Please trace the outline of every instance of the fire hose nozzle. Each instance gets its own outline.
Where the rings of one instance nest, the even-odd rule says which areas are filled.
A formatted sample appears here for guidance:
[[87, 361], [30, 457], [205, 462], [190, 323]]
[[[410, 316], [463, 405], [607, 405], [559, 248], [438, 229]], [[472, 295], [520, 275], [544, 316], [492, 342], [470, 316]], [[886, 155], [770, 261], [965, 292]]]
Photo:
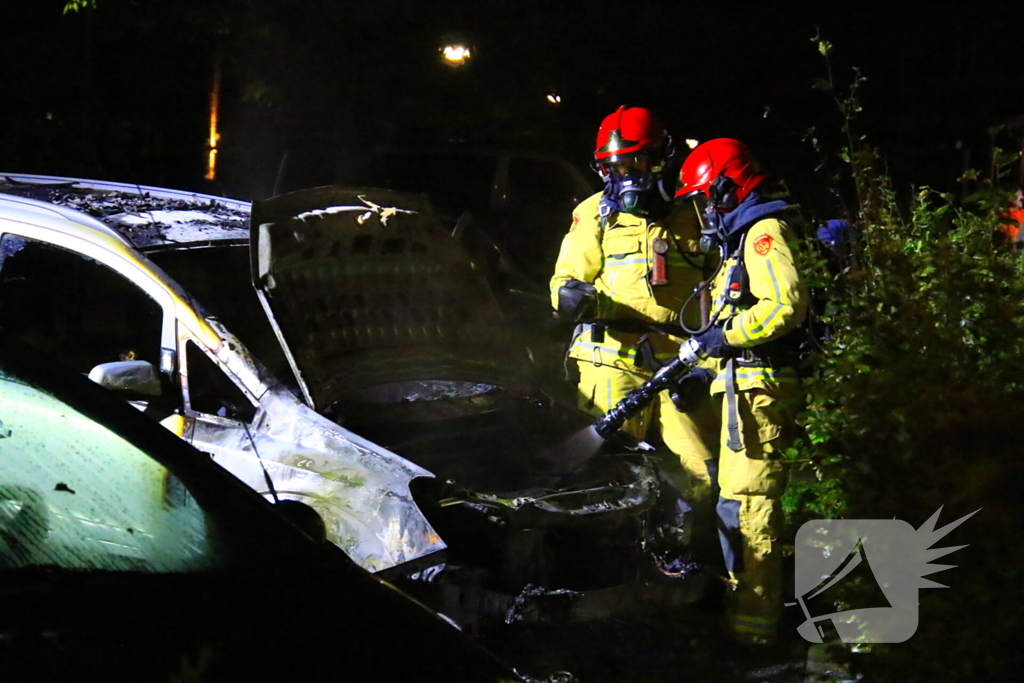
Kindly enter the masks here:
[[705, 356], [701, 347], [695, 339], [691, 337], [681, 345], [678, 355], [679, 360], [688, 366], [697, 365]]
[[[695, 361], [689, 362], [683, 360], [682, 355], [660, 368], [651, 379], [629, 393], [594, 424], [594, 429], [602, 438], [607, 439], [620, 429], [625, 422], [639, 413], [657, 397], [658, 393], [667, 388], [671, 382], [680, 376], [694, 363], [700, 359], [693, 350]], [[700, 348], [694, 344], [693, 349]]]

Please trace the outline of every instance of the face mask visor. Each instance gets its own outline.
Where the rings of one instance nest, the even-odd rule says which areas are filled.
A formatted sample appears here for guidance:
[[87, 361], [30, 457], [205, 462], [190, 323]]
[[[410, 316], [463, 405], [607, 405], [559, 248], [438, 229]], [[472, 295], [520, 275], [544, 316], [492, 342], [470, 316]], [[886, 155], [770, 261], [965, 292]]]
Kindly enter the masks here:
[[643, 211], [644, 207], [646, 194], [655, 186], [650, 159], [646, 154], [638, 153], [626, 155], [617, 155], [599, 165], [603, 177], [614, 187], [614, 192], [623, 210], [628, 213], [638, 213]]
[[638, 191], [642, 191], [650, 188], [652, 184], [652, 169], [650, 161], [646, 154], [638, 153], [626, 155], [616, 155], [599, 164], [601, 175], [620, 186]]
[[701, 234], [700, 245], [701, 250], [706, 252], [711, 251], [718, 242], [717, 220], [709, 199], [706, 194], [698, 189], [692, 192], [677, 198], [678, 205], [685, 206], [689, 204], [689, 210], [694, 211], [699, 225]]

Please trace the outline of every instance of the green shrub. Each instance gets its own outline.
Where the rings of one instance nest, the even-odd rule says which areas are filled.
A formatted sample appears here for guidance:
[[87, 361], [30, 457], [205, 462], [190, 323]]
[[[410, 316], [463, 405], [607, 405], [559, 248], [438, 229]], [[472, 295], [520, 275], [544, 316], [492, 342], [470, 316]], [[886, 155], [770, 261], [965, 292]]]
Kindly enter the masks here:
[[804, 253], [805, 276], [828, 302], [822, 317], [834, 330], [834, 338], [818, 352], [805, 385], [807, 404], [801, 420], [806, 434], [788, 454], [798, 472], [783, 501], [792, 533], [807, 518], [900, 518], [918, 527], [943, 504], [940, 526], [978, 508], [982, 510], [939, 545], [971, 544], [945, 559], [958, 567], [932, 577], [950, 590], [922, 589], [919, 633], [906, 643], [874, 647], [870, 654], [853, 659], [876, 680], [982, 680], [992, 676], [1009, 656], [1009, 638], [1019, 621], [1019, 609], [1010, 594], [1019, 593], [1022, 557], [1018, 524], [1022, 506], [1015, 482], [1023, 480], [1021, 432], [1024, 420], [1024, 256], [993, 240], [1010, 195], [968, 176], [979, 190], [962, 202], [925, 187], [901, 199], [880, 167], [879, 155], [849, 131], [857, 100], [837, 96], [850, 146], [840, 153], [858, 195], [856, 267], [837, 274], [813, 248]]

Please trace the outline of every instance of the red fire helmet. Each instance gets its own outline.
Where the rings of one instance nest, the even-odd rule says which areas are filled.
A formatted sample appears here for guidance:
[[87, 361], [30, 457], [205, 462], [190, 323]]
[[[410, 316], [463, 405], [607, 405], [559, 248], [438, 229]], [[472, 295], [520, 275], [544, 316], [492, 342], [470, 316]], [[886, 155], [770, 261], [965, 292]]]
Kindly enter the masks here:
[[710, 195], [710, 187], [722, 174], [736, 185], [735, 200], [737, 204], [743, 201], [749, 194], [765, 177], [761, 172], [759, 164], [750, 149], [743, 143], [733, 139], [719, 138], [707, 141], [697, 146], [687, 157], [680, 170], [679, 186], [675, 194], [676, 198], [689, 198], [701, 193], [715, 201]]
[[601, 165], [619, 161], [637, 154], [649, 154], [652, 158], [653, 165], [657, 165], [665, 153], [667, 135], [663, 126], [650, 110], [638, 107], [630, 107], [623, 105], [604, 119], [598, 131], [595, 148], [595, 163]]

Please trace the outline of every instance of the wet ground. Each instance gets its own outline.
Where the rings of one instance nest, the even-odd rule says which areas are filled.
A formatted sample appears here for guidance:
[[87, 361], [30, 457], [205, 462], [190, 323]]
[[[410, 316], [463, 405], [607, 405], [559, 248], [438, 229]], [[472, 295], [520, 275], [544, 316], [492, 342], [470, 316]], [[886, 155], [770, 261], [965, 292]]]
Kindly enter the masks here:
[[722, 625], [721, 594], [711, 590], [711, 594], [695, 605], [667, 605], [580, 623], [512, 623], [493, 628], [481, 636], [490, 648], [522, 671], [542, 681], [578, 681], [582, 683], [638, 683], [762, 681], [793, 683], [818, 680], [805, 671], [808, 645], [795, 633], [795, 623], [776, 647], [757, 650], [737, 644], [726, 635]]
[[[832, 663], [837, 657], [809, 650], [810, 646], [795, 631], [802, 617], [796, 610], [786, 612], [777, 645], [767, 648], [754, 648], [736, 643], [725, 630], [723, 600], [726, 589], [713, 567], [697, 566], [683, 578], [670, 578], [657, 572], [638, 582], [591, 590], [546, 589], [532, 584], [515, 596], [477, 586], [472, 589], [454, 590], [450, 566], [433, 579], [432, 588], [403, 587], [437, 610], [451, 616], [482, 643], [536, 683], [638, 683], [723, 682], [816, 683], [855, 680]], [[478, 615], [467, 620], [461, 610]]]

